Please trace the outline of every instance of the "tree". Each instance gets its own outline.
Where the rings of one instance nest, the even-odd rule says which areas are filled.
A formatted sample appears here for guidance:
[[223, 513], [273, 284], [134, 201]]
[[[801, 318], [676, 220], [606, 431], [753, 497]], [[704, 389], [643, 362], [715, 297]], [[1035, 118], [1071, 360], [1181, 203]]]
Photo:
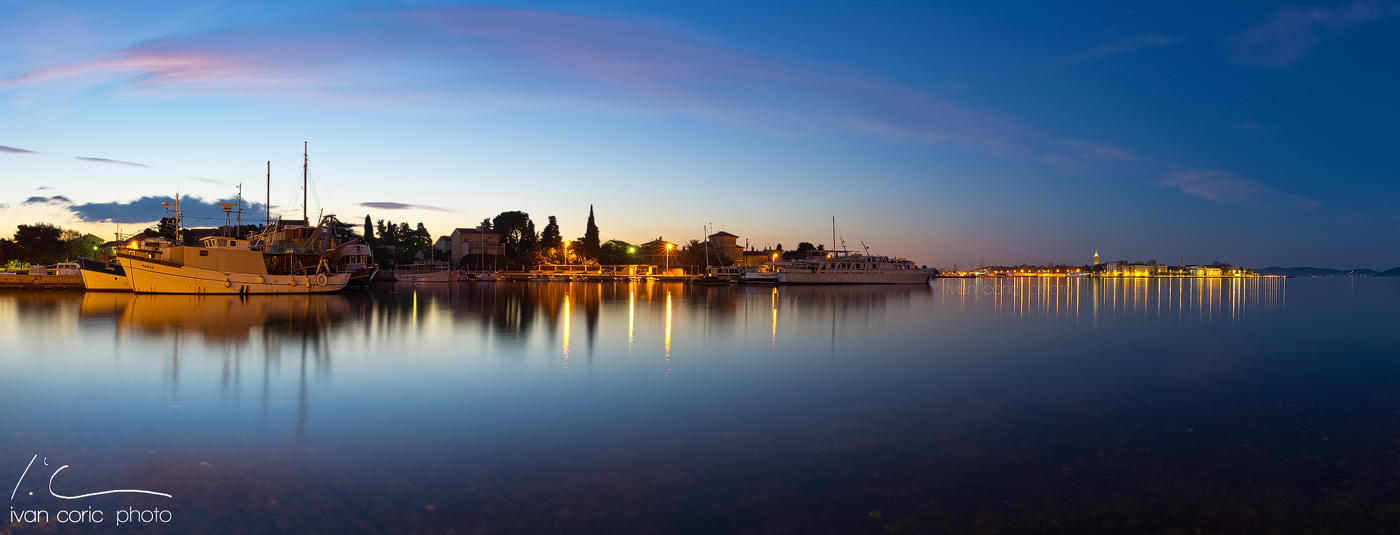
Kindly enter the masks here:
[[609, 240], [601, 245], [598, 260], [600, 264], [629, 264], [636, 263], [635, 256], [635, 245], [619, 240]]
[[63, 256], [66, 243], [62, 240], [63, 230], [53, 225], [44, 223], [37, 223], [32, 225], [18, 225], [14, 237], [14, 242], [25, 258], [32, 262], [50, 263]]
[[67, 258], [91, 257], [96, 258], [98, 255], [103, 239], [93, 234], [85, 234], [69, 240], [65, 245]]
[[595, 222], [593, 206], [590, 204], [589, 214], [584, 235], [580, 240], [579, 253], [586, 258], [593, 259], [599, 258], [601, 250], [599, 232]]
[[490, 218], [484, 218], [480, 225], [482, 230], [488, 231], [492, 229], [492, 222]]
[[534, 232], [534, 225], [527, 213], [518, 211], [507, 211], [499, 214], [492, 221], [492, 228], [501, 235], [501, 241], [504, 245], [505, 254], [510, 261], [517, 265], [526, 265], [533, 257], [536, 251], [537, 243], [537, 237]]
[[691, 239], [683, 246], [679, 250], [672, 260], [672, 266], [679, 264], [687, 266], [705, 266], [710, 263], [707, 260], [707, 245], [699, 240], [695, 239]]
[[560, 254], [563, 244], [556, 217], [551, 214], [548, 218], [548, 222], [541, 233], [539, 246], [542, 253], [549, 257], [554, 257]]
[[800, 242], [796, 249], [792, 251], [782, 253], [782, 258], [790, 260], [801, 258], [810, 251], [817, 251], [819, 248], [810, 243], [811, 242]]
[[372, 225], [370, 216], [366, 213], [363, 226], [363, 236], [366, 243], [373, 245], [375, 238], [374, 228]]

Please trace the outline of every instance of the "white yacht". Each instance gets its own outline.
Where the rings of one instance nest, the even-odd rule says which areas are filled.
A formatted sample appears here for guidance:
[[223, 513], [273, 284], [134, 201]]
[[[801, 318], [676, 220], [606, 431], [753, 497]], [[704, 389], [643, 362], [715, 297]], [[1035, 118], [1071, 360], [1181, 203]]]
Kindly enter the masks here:
[[930, 271], [919, 267], [907, 259], [865, 255], [844, 255], [781, 269], [777, 274], [779, 282], [785, 284], [927, 284], [930, 279]]
[[452, 282], [456, 280], [455, 271], [451, 269], [448, 262], [418, 262], [404, 266], [395, 267], [393, 271], [394, 280], [402, 282]]
[[135, 249], [119, 249], [116, 255], [135, 293], [184, 294], [263, 294], [336, 292], [344, 288], [350, 277], [349, 273], [336, 272], [326, 260], [311, 268], [280, 274], [269, 273], [267, 259], [262, 251], [253, 250], [248, 239], [212, 236], [201, 240], [202, 246], [174, 246], [157, 250]]

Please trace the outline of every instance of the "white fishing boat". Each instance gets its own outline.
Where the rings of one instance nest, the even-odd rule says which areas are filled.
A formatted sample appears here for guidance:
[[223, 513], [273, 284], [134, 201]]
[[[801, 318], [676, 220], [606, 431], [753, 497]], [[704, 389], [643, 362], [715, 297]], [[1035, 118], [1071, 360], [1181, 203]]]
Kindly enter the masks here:
[[131, 289], [138, 293], [183, 294], [266, 294], [335, 292], [344, 288], [350, 277], [349, 273], [338, 273], [324, 260], [313, 268], [297, 273], [269, 274], [264, 252], [252, 250], [248, 239], [212, 236], [201, 240], [203, 246], [173, 246], [156, 251], [123, 249], [117, 252], [118, 259], [130, 282]]
[[453, 282], [456, 278], [455, 273], [447, 262], [435, 261], [437, 262], [418, 262], [404, 266], [395, 267], [393, 273], [395, 280], [402, 282], [435, 282], [442, 283]]
[[919, 267], [907, 259], [865, 255], [844, 255], [808, 263], [804, 265], [785, 268], [778, 272], [778, 282], [785, 284], [926, 284], [930, 279], [930, 271]]

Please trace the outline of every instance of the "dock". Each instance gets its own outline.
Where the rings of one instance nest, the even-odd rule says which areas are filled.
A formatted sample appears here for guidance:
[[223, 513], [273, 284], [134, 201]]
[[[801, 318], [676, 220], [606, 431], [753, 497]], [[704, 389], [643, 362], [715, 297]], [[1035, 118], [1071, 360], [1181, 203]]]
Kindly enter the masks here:
[[0, 290], [72, 290], [81, 291], [85, 289], [81, 276], [75, 275], [39, 275], [16, 274], [12, 275], [0, 275]]

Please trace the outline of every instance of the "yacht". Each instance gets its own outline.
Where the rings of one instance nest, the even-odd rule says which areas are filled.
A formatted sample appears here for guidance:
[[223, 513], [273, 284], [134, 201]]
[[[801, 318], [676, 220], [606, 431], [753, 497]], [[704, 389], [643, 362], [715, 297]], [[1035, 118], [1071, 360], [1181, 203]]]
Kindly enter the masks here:
[[351, 275], [338, 272], [323, 258], [314, 266], [290, 265], [279, 261], [275, 254], [253, 249], [250, 240], [230, 237], [211, 236], [201, 239], [201, 246], [174, 246], [157, 250], [135, 249], [118, 249], [117, 256], [134, 292], [141, 293], [179, 294], [263, 294], [336, 292], [344, 288]]
[[395, 267], [393, 271], [394, 280], [402, 282], [451, 282], [456, 280], [455, 273], [447, 262], [437, 261], [422, 261], [407, 265]]
[[930, 271], [919, 267], [907, 259], [878, 256], [852, 254], [824, 259], [802, 265], [781, 269], [777, 274], [779, 282], [785, 284], [927, 284], [931, 275]]

